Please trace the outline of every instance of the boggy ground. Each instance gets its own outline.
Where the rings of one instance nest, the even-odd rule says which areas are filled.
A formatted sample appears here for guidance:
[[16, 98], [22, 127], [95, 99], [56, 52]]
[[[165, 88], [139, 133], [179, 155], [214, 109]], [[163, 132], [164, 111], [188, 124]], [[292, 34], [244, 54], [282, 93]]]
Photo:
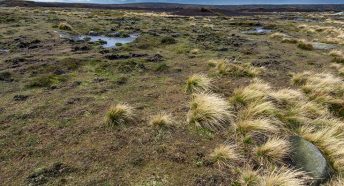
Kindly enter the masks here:
[[[281, 32], [298, 39], [315, 40], [324, 40], [328, 35], [320, 31], [309, 32], [302, 29], [301, 24], [339, 27], [343, 25], [338, 16], [333, 16], [328, 13], [285, 13], [263, 16], [235, 17], [183, 17], [137, 11], [81, 9], [37, 8], [0, 8], [0, 93], [0, 185], [50, 184], [55, 185], [221, 185], [239, 184], [237, 172], [240, 172], [240, 166], [235, 167], [231, 173], [225, 172], [207, 159], [215, 147], [226, 141], [233, 141], [234, 136], [228, 132], [207, 133], [201, 132], [188, 124], [186, 118], [191, 97], [184, 90], [186, 78], [196, 73], [202, 73], [214, 78], [212, 91], [226, 98], [232, 95], [234, 89], [248, 85], [253, 78], [246, 74], [218, 75], [213, 69], [209, 60], [216, 59], [237, 60], [239, 66], [249, 65], [262, 71], [257, 77], [270, 84], [275, 90], [289, 87], [296, 88], [291, 83], [292, 73], [307, 71], [337, 73], [330, 65], [333, 59], [326, 50], [303, 50], [294, 43], [284, 43], [268, 34], [260, 35], [248, 35], [241, 32], [260, 27], [271, 29], [272, 33]], [[104, 49], [98, 43], [76, 42], [61, 39], [56, 31], [62, 29], [74, 34], [86, 34], [91, 31], [106, 34], [119, 31], [124, 34], [139, 33], [139, 37], [135, 42], [112, 49]], [[127, 103], [135, 107], [135, 120], [122, 126], [110, 127], [105, 124], [105, 114], [110, 106], [119, 103]], [[162, 111], [171, 113], [176, 121], [172, 129], [165, 130], [152, 128], [148, 123], [150, 116]], [[68, 28], [60, 25], [66, 23]], [[339, 50], [344, 48], [338, 45]]]

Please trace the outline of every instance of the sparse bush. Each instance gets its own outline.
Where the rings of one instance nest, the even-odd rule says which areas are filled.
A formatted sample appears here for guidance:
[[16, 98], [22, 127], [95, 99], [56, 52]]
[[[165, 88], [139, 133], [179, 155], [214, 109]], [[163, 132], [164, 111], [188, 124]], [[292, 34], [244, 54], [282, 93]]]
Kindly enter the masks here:
[[305, 172], [290, 169], [286, 167], [282, 167], [280, 168], [275, 168], [271, 171], [262, 176], [260, 180], [259, 185], [264, 186], [305, 186], [309, 178], [307, 176]]
[[133, 119], [134, 115], [134, 108], [131, 106], [127, 104], [118, 104], [110, 107], [110, 108], [106, 114], [106, 115], [105, 119], [107, 124], [111, 126], [115, 126], [126, 123], [127, 122]]
[[219, 145], [219, 146], [215, 148], [213, 152], [210, 154], [211, 160], [215, 163], [217, 163], [219, 167], [228, 167], [234, 162], [232, 161], [236, 161], [241, 158], [239, 156], [235, 151], [235, 146], [231, 145]]
[[207, 129], [211, 131], [216, 131], [224, 129], [232, 123], [232, 115], [230, 111], [229, 112], [229, 107], [226, 101], [222, 98], [217, 95], [208, 93], [201, 93], [199, 94], [194, 94], [191, 102], [190, 103], [190, 109], [187, 115], [187, 121], [189, 124], [193, 124], [199, 127]]
[[58, 25], [59, 30], [60, 29], [61, 30], [72, 31], [73, 30], [72, 26], [67, 23], [63, 23], [65, 22], [61, 23]]
[[200, 74], [195, 74], [188, 78], [188, 79], [186, 82], [186, 87], [185, 89], [187, 93], [195, 93], [204, 92], [210, 90], [211, 86], [211, 79], [209, 79], [206, 75]]
[[287, 156], [290, 151], [290, 144], [287, 140], [274, 137], [272, 138], [271, 138], [264, 144], [260, 146], [255, 148], [255, 153], [260, 160], [264, 162], [268, 162], [275, 163], [282, 162], [285, 157]]
[[171, 114], [163, 113], [163, 112], [156, 115], [152, 116], [149, 122], [150, 125], [155, 128], [167, 128], [172, 126], [174, 122], [174, 121]]

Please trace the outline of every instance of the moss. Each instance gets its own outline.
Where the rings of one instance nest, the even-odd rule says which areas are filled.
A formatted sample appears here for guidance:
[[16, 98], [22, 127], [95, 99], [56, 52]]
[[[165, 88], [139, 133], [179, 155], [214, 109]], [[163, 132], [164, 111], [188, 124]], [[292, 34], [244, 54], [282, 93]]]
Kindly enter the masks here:
[[168, 45], [175, 44], [177, 43], [176, 39], [170, 36], [166, 36], [161, 39], [161, 43], [164, 44]]

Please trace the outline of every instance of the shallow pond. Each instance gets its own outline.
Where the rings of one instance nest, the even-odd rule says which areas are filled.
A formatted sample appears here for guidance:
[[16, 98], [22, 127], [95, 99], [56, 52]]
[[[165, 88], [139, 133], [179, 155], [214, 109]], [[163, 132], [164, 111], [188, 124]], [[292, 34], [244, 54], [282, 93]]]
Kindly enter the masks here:
[[130, 34], [129, 37], [111, 37], [100, 35], [101, 36], [82, 35], [72, 35], [68, 33], [56, 31], [62, 39], [67, 39], [75, 41], [88, 41], [95, 42], [99, 41], [103, 42], [102, 45], [105, 48], [113, 48], [117, 46], [115, 45], [121, 44], [125, 44], [130, 43], [134, 41], [138, 38], [139, 34], [135, 33], [136, 34]]
[[329, 44], [318, 42], [313, 42], [312, 44], [314, 49], [321, 50], [328, 50], [336, 48], [337, 46], [333, 44]]
[[252, 30], [241, 32], [245, 34], [258, 35], [262, 35], [267, 34], [272, 32], [272, 30], [270, 29], [266, 29], [262, 27], [257, 27]]

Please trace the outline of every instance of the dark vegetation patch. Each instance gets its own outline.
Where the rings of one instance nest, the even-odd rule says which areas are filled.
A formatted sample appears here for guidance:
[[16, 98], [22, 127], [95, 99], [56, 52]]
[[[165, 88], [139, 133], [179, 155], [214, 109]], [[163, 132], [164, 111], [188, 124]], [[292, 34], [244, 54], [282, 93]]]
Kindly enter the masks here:
[[50, 181], [50, 180], [55, 179], [59, 177], [65, 176], [75, 171], [75, 168], [69, 166], [62, 163], [56, 163], [52, 165], [52, 166], [39, 169], [34, 172], [34, 173], [27, 177], [27, 183], [30, 185], [38, 186], [39, 185], [44, 185]]

